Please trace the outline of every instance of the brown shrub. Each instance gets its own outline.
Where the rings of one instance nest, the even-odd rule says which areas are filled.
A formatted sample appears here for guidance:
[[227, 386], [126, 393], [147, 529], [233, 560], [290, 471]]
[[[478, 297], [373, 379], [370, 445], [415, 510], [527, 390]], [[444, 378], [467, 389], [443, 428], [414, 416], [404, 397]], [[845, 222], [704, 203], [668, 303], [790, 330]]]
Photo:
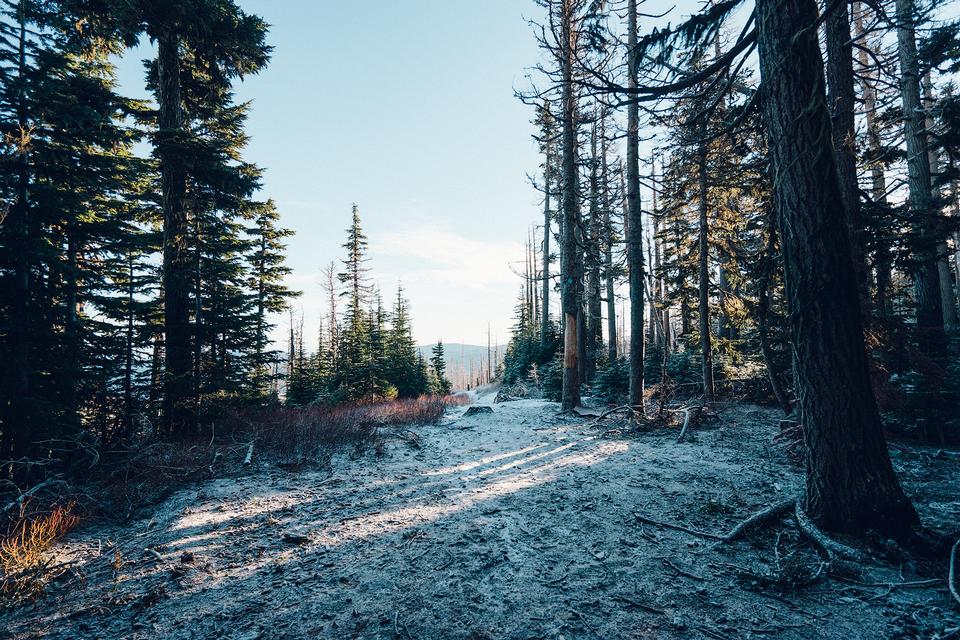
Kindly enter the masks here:
[[49, 566], [50, 560], [44, 558], [46, 551], [79, 523], [80, 518], [73, 513], [75, 504], [71, 502], [64, 506], [56, 506], [46, 513], [28, 514], [26, 504], [21, 510], [20, 517], [14, 521], [8, 533], [0, 542], [0, 569], [3, 575], [0, 581], [0, 603], [9, 604], [36, 598], [43, 593], [44, 587], [52, 577], [56, 569]]

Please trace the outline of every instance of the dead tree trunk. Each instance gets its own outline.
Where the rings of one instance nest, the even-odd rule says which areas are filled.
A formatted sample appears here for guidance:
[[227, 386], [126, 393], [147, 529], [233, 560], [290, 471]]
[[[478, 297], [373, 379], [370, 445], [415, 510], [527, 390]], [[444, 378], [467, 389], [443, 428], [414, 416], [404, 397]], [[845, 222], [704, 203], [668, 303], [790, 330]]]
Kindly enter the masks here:
[[[629, 272], [630, 314], [629, 395], [628, 400], [629, 406], [642, 408], [643, 403], [644, 371], [644, 268], [641, 206], [639, 188], [639, 106], [634, 100], [628, 106], [627, 123], [626, 176], [626, 194], [628, 206], [627, 227], [627, 256]], [[628, 88], [633, 89], [637, 87], [637, 0], [628, 0]]]
[[581, 257], [576, 238], [580, 212], [577, 160], [577, 146], [576, 123], [577, 99], [573, 82], [573, 69], [577, 36], [574, 21], [573, 0], [563, 0], [561, 33], [563, 92], [562, 139], [562, 181], [563, 230], [561, 253], [561, 302], [564, 321], [564, 347], [561, 409], [568, 412], [580, 404], [580, 343], [581, 303], [579, 294], [580, 284], [578, 279]]
[[[699, 323], [703, 388], [703, 400], [706, 405], [714, 401], [714, 385], [709, 295], [710, 291], [709, 264], [709, 251], [707, 149], [706, 144], [701, 140], [698, 151], [699, 213]], [[702, 127], [700, 134], [702, 139], [706, 133]]]
[[814, 0], [756, 0], [759, 60], [764, 93], [763, 112], [768, 135], [774, 206], [779, 223], [793, 338], [794, 364], [808, 456], [805, 510], [818, 525], [830, 530], [859, 535], [872, 528], [893, 535], [904, 534], [919, 518], [904, 494], [890, 462], [869, 377], [850, 248], [835, 161], [830, 148], [830, 121], [825, 99], [823, 65], [817, 38], [817, 6]]

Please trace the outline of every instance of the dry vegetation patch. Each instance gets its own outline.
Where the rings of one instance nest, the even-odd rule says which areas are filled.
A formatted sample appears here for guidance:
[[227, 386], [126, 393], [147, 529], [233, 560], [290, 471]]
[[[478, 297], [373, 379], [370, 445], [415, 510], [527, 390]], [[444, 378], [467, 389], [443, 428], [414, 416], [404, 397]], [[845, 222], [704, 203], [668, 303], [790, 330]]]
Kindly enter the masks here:
[[62, 573], [66, 566], [51, 566], [52, 558], [45, 553], [80, 522], [79, 516], [74, 513], [75, 503], [71, 502], [63, 506], [56, 506], [45, 512], [31, 513], [29, 502], [23, 505], [20, 512], [10, 525], [10, 529], [0, 543], [0, 570], [2, 574], [0, 581], [0, 606], [7, 606], [38, 597], [43, 593], [45, 584]]

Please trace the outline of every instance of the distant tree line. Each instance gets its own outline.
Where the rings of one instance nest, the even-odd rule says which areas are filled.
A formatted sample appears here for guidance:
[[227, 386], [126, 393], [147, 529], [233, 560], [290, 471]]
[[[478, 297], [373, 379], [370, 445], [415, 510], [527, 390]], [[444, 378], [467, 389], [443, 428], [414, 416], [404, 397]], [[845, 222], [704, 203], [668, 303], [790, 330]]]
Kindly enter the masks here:
[[[326, 327], [321, 323], [313, 352], [306, 348], [302, 327], [297, 331], [291, 314], [286, 402], [292, 406], [315, 403], [334, 404], [350, 401], [417, 397], [426, 394], [448, 395], [452, 385], [446, 377], [443, 342], [437, 342], [428, 362], [418, 350], [413, 339], [409, 305], [400, 286], [390, 308], [386, 308], [380, 292], [369, 280], [366, 254], [369, 241], [362, 230], [358, 206], [354, 205], [345, 245], [346, 256], [342, 262], [343, 271], [336, 273], [334, 263], [325, 270], [329, 307], [326, 316]], [[346, 307], [339, 314], [337, 300], [344, 300]]]

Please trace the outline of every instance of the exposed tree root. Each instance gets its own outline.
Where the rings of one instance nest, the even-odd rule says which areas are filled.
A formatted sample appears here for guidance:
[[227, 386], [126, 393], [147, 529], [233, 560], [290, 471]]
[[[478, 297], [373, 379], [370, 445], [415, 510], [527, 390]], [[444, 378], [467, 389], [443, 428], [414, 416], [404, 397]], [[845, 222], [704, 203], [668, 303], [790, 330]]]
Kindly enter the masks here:
[[834, 556], [859, 563], [863, 563], [868, 560], [867, 556], [854, 548], [844, 545], [830, 538], [817, 528], [804, 511], [799, 500], [795, 504], [794, 514], [800, 531], [831, 560]]
[[[799, 530], [809, 541], [827, 557], [828, 563], [835, 558], [839, 558], [859, 563], [869, 562], [869, 557], [862, 552], [830, 538], [817, 527], [804, 512], [800, 500], [788, 499], [777, 503], [755, 513], [735, 526], [729, 533], [722, 535], [705, 532], [674, 524], [656, 520], [633, 512], [634, 517], [641, 522], [690, 534], [699, 537], [716, 540], [718, 545], [740, 539], [749, 532], [761, 527], [787, 514], [792, 510]], [[956, 592], [954, 570], [956, 551], [960, 541], [958, 541], [951, 556], [951, 571], [949, 580], [952, 593], [960, 604], [960, 599]]]
[[796, 500], [791, 498], [780, 502], [754, 513], [734, 527], [730, 532], [725, 535], [720, 537], [721, 542], [731, 542], [740, 539], [750, 532], [784, 515], [794, 508]]
[[958, 539], [951, 549], [948, 578], [948, 584], [950, 592], [957, 604], [960, 605], [960, 587], [957, 583], [956, 568], [956, 560], [958, 549], [960, 546], [960, 539]]

